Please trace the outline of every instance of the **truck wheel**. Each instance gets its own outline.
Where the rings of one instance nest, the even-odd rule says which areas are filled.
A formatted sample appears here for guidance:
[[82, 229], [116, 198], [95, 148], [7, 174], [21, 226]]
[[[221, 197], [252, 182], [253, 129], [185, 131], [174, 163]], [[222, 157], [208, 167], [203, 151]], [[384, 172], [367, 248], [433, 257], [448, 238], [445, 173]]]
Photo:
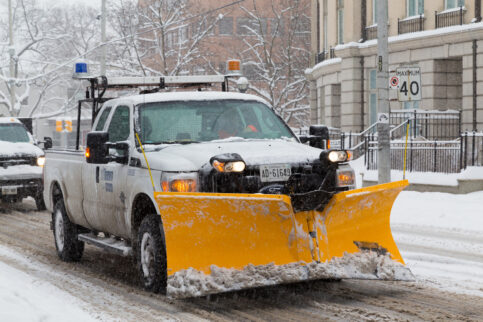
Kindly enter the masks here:
[[167, 268], [165, 242], [164, 237], [164, 233], [161, 227], [160, 215], [148, 215], [142, 220], [138, 234], [138, 243], [137, 256], [138, 268], [143, 285], [146, 290], [156, 293], [165, 293], [167, 280]]
[[75, 225], [71, 223], [66, 213], [64, 203], [62, 199], [59, 199], [55, 205], [53, 215], [52, 213], [53, 228], [53, 232], [58, 256], [64, 261], [79, 261], [82, 256], [84, 248], [84, 242], [79, 241], [77, 238], [78, 233]]
[[46, 210], [46, 206], [44, 201], [43, 196], [41, 193], [40, 195], [38, 195], [34, 198], [35, 200], [36, 206], [38, 211], [44, 211]]

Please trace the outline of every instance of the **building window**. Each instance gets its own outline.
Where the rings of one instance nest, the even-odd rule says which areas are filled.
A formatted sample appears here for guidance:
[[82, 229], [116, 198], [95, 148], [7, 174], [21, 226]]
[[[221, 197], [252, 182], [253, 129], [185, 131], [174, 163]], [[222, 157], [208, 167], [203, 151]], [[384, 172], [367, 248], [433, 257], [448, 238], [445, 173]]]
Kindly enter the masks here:
[[219, 34], [222, 35], [233, 35], [233, 17], [225, 17], [219, 21]]
[[250, 35], [259, 34], [260, 32], [260, 24], [261, 22], [262, 31], [265, 35], [266, 33], [268, 24], [268, 20], [265, 18], [261, 18], [260, 21], [256, 19], [254, 19], [239, 17], [236, 22], [237, 24], [237, 34], [240, 35]]
[[337, 26], [338, 24], [337, 33], [338, 33], [337, 38], [339, 44], [343, 44], [344, 42], [344, 0], [337, 0]]
[[410, 17], [424, 14], [424, 0], [407, 0], [407, 16]]
[[445, 0], [445, 9], [450, 9], [459, 7], [463, 7], [465, 5], [465, 1], [463, 0]]

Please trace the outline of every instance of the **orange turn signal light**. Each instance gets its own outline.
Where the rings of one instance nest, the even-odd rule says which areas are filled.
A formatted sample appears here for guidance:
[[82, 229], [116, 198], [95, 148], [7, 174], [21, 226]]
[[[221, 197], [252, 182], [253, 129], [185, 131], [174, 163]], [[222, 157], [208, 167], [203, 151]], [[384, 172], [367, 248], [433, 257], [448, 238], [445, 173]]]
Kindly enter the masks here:
[[90, 149], [88, 146], [85, 150], [85, 156], [88, 160], [90, 157]]
[[192, 179], [178, 179], [172, 181], [168, 183], [168, 181], [163, 181], [162, 184], [162, 190], [165, 192], [196, 192], [196, 180]]

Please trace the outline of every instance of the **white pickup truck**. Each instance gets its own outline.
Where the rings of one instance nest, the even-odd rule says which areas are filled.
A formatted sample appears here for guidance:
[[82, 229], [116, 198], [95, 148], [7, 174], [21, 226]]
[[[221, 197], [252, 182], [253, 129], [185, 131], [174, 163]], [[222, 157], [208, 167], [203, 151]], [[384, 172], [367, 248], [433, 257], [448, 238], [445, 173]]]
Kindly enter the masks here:
[[17, 202], [29, 196], [34, 198], [38, 209], [45, 210], [42, 192], [43, 188], [42, 177], [42, 168], [45, 162], [44, 153], [41, 149], [34, 144], [34, 140], [32, 136], [18, 119], [11, 117], [0, 117], [0, 200], [4, 202]]
[[44, 196], [47, 208], [53, 213], [52, 224], [57, 252], [60, 258], [66, 261], [78, 261], [83, 255], [84, 241], [124, 255], [135, 255], [138, 261], [140, 275], [146, 290], [159, 291], [165, 286], [166, 262], [162, 258], [164, 244], [159, 226], [160, 210], [153, 195], [154, 191], [187, 193], [191, 192], [273, 194], [305, 192], [318, 190], [323, 184], [326, 190], [339, 191], [350, 189], [354, 184], [354, 173], [347, 163], [341, 165], [329, 176], [321, 159], [321, 149], [302, 144], [290, 129], [263, 99], [248, 94], [205, 91], [159, 93], [129, 96], [106, 101], [98, 113], [87, 139], [87, 148], [75, 150], [47, 150], [44, 171]]

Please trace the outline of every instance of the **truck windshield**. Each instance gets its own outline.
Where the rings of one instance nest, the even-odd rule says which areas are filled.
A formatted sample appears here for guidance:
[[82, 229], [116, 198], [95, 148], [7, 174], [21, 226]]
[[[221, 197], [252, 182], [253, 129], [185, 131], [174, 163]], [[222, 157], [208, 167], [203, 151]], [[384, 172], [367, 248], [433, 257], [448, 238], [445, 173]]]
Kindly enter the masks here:
[[0, 141], [6, 141], [15, 143], [20, 142], [30, 142], [30, 141], [29, 137], [25, 128], [22, 124], [14, 123], [2, 123], [4, 124], [0, 124]]
[[238, 137], [246, 139], [270, 139], [287, 138], [294, 139], [293, 135], [286, 125], [281, 121], [267, 105], [254, 101], [228, 100], [211, 100], [209, 101], [178, 101], [149, 103], [141, 105], [139, 109], [140, 136], [143, 144], [184, 143], [204, 142], [208, 141]]

